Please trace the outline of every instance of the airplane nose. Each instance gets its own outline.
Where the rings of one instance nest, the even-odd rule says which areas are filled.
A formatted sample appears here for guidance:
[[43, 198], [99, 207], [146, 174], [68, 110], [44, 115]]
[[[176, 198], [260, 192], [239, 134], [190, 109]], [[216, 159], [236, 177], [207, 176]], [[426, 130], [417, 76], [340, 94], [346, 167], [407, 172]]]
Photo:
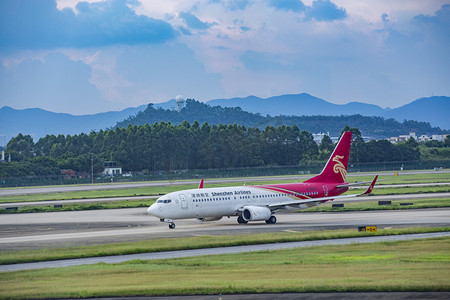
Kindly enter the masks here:
[[152, 204], [147, 210], [147, 213], [151, 215], [155, 215], [155, 214], [157, 210], [156, 204]]

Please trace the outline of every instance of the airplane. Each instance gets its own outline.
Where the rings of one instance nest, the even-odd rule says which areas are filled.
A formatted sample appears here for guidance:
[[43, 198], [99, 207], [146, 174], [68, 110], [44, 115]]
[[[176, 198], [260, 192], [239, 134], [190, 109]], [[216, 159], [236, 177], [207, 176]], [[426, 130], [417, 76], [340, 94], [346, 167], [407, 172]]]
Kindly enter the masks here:
[[367, 190], [361, 194], [341, 195], [348, 190], [350, 186], [363, 184], [369, 182], [346, 183], [347, 168], [352, 132], [347, 130], [342, 136], [321, 173], [301, 183], [293, 183], [247, 186], [240, 186], [216, 188], [204, 188], [204, 180], [202, 179], [197, 189], [192, 189], [172, 192], [161, 197], [146, 210], [148, 214], [160, 218], [160, 221], [169, 223], [169, 228], [174, 230], [175, 226], [174, 220], [194, 218], [203, 222], [217, 221], [225, 217], [237, 216], [238, 224], [245, 224], [251, 221], [264, 221], [268, 224], [274, 224], [278, 221], [274, 214], [281, 210], [298, 210], [316, 206], [322, 203], [338, 199], [367, 195], [373, 190], [378, 174], [373, 180]]

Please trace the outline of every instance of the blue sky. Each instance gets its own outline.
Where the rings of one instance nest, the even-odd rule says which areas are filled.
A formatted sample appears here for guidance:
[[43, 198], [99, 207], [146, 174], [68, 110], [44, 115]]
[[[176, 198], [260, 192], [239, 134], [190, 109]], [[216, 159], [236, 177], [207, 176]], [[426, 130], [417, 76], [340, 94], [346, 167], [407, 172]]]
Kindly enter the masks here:
[[121, 0], [80, 2], [76, 0], [0, 0], [0, 107], [5, 105], [19, 109], [37, 107], [52, 111], [76, 114], [89, 114], [173, 99], [177, 95], [202, 101], [218, 98], [242, 97], [255, 95], [263, 98], [281, 94], [305, 92], [337, 104], [359, 101], [394, 108], [419, 98], [434, 95], [450, 96], [450, 1], [424, 0], [254, 0], [161, 0], [157, 1]]

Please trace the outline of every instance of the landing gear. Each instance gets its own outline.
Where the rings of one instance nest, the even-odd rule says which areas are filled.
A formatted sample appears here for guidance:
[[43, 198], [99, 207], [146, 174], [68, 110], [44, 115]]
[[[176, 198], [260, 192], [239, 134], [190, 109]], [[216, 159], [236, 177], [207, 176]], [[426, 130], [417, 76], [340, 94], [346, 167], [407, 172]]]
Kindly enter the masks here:
[[238, 216], [237, 221], [239, 224], [247, 224], [248, 222], [247, 220], [246, 222], [242, 216]]
[[272, 215], [269, 219], [268, 219], [264, 221], [268, 224], [275, 224], [277, 220], [275, 216]]
[[175, 227], [175, 222], [174, 224], [173, 219], [160, 219], [160, 222], [164, 222], [169, 223], [169, 229], [174, 229]]

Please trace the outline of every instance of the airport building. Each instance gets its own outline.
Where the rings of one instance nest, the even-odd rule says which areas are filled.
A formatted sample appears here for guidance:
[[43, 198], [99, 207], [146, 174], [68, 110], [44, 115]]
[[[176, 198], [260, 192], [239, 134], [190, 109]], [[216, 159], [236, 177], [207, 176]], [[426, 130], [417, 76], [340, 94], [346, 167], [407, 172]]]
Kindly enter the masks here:
[[104, 162], [104, 168], [103, 175], [108, 176], [122, 175], [122, 168], [117, 166], [117, 162], [115, 161], [108, 161]]

